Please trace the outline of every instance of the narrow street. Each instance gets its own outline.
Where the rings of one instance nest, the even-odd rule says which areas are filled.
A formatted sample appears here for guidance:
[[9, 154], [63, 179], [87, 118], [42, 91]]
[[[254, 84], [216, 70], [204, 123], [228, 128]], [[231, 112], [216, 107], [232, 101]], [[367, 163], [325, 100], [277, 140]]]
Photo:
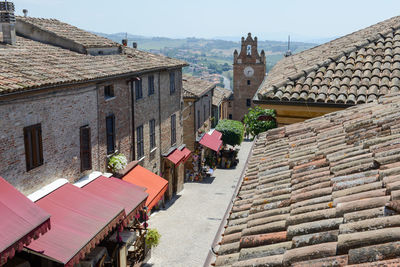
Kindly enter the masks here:
[[206, 258], [211, 245], [228, 205], [243, 169], [252, 145], [251, 141], [243, 141], [238, 155], [239, 159], [239, 165], [234, 169], [217, 169], [212, 177], [200, 182], [193, 182], [185, 183], [184, 190], [173, 199], [165, 210], [158, 211], [150, 217], [149, 224], [149, 228], [156, 228], [162, 236], [158, 247], [152, 249], [152, 254], [151, 258], [146, 266], [162, 267], [167, 266], [195, 266], [202, 266]]

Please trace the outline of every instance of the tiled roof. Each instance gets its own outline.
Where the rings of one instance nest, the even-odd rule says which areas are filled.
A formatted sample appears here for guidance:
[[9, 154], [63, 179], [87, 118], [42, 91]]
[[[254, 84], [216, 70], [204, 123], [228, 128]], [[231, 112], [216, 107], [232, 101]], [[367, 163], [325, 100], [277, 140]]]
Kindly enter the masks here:
[[285, 58], [278, 62], [269, 73], [257, 93], [255, 99], [262, 100], [288, 102], [327, 103], [356, 104], [370, 102], [390, 92], [396, 92], [400, 90], [400, 17], [394, 17], [382, 22], [313, 48]]
[[320, 117], [268, 131], [257, 137], [240, 190], [234, 202], [215, 262], [216, 266], [341, 266], [353, 264], [357, 266], [400, 266], [400, 214], [392, 210], [400, 208], [400, 202], [386, 206], [392, 201], [400, 200], [400, 95], [382, 97], [379, 101], [356, 106]]
[[221, 103], [224, 99], [228, 99], [232, 94], [233, 93], [232, 90], [224, 88], [217, 86], [216, 88], [215, 86], [214, 94], [212, 98], [212, 105], [213, 105], [217, 106], [221, 104]]
[[121, 45], [111, 40], [97, 35], [78, 28], [69, 24], [60, 21], [56, 19], [49, 19], [28, 17], [24, 17], [18, 16], [16, 21], [22, 21], [31, 24], [40, 29], [45, 31], [50, 32], [59, 36], [75, 42], [82, 45], [87, 48], [104, 47], [112, 47], [119, 46]]
[[78, 53], [65, 49], [31, 40], [21, 37], [17, 37], [17, 44], [14, 46], [6, 45], [0, 46], [0, 95], [10, 93], [18, 92], [34, 88], [88, 81], [97, 79], [110, 78], [122, 75], [127, 75], [172, 67], [178, 67], [187, 66], [186, 62], [179, 60], [170, 58], [141, 51], [133, 48], [123, 47], [121, 54], [112, 55], [94, 56]]
[[187, 75], [183, 75], [182, 79], [183, 95], [184, 98], [195, 98], [200, 97], [216, 86], [216, 83], [209, 82], [192, 76]]

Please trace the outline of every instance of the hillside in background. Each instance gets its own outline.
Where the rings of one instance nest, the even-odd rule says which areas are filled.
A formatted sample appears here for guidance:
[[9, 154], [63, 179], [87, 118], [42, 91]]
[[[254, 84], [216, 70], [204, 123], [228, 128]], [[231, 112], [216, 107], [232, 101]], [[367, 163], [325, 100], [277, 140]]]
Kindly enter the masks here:
[[[227, 81], [227, 79], [232, 81], [232, 71], [233, 53], [235, 49], [240, 50], [240, 39], [236, 42], [227, 40], [194, 38], [176, 39], [161, 37], [147, 37], [122, 33], [111, 34], [95, 33], [108, 38], [120, 43], [122, 39], [127, 37], [129, 47], [135, 41], [139, 49], [159, 54], [184, 60], [191, 64], [189, 67], [184, 68], [184, 73], [191, 75], [201, 77], [221, 84], [221, 86], [230, 87], [231, 82]], [[267, 72], [282, 58], [287, 49], [287, 42], [275, 41], [262, 41], [258, 40], [258, 50], [264, 49], [267, 59]], [[313, 43], [291, 42], [290, 47], [292, 53], [297, 53], [318, 45]]]

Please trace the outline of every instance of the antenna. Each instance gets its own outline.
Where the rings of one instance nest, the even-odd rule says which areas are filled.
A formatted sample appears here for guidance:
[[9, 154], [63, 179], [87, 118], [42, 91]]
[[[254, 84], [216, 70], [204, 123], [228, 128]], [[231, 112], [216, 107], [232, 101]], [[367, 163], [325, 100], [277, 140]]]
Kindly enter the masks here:
[[288, 46], [287, 51], [284, 56], [287, 57], [291, 56], [292, 54], [291, 50], [290, 49], [290, 35], [288, 35]]

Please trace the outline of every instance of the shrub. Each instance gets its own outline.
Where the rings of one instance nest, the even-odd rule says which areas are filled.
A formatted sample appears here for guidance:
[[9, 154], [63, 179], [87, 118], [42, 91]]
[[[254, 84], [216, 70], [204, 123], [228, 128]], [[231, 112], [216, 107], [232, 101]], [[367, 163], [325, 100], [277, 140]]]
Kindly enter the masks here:
[[156, 229], [148, 229], [145, 239], [145, 241], [146, 245], [150, 247], [150, 248], [158, 246], [161, 236]]
[[109, 159], [108, 166], [113, 172], [115, 172], [119, 170], [121, 170], [125, 168], [127, 164], [127, 160], [125, 156], [122, 154], [115, 154]]
[[244, 121], [246, 129], [246, 133], [250, 133], [253, 136], [255, 136], [262, 132], [266, 131], [270, 129], [275, 128], [277, 127], [276, 122], [277, 121], [273, 119], [265, 121], [259, 119], [260, 116], [270, 116], [271, 118], [275, 118], [276, 114], [275, 115], [275, 110], [271, 109], [263, 109], [257, 106], [254, 108], [249, 108], [249, 112], [244, 117]]
[[239, 145], [240, 145], [243, 140], [244, 127], [242, 123], [239, 121], [232, 120], [228, 120], [224, 119], [219, 121], [215, 129], [220, 132], [222, 133], [222, 139], [224, 144], [228, 144], [232, 146]]

